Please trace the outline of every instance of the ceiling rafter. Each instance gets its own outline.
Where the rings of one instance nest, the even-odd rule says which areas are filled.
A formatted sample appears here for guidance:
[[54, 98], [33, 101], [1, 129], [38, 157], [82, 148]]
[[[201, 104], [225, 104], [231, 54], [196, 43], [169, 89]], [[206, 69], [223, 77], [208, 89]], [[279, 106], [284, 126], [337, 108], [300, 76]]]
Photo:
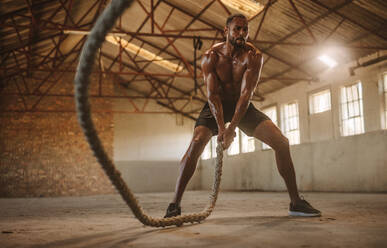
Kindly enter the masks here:
[[301, 14], [293, 1], [294, 0], [288, 0], [292, 7], [296, 13], [302, 24], [304, 25], [311, 37], [314, 41], [316, 44], [317, 40], [310, 28], [307, 24], [305, 20], [304, 19], [303, 15]]
[[[54, 38], [59, 37], [60, 41], [58, 42], [60, 43], [65, 40], [68, 36], [69, 35], [59, 35], [63, 33], [60, 29], [59, 32], [56, 33], [43, 38], [40, 38], [40, 36], [37, 40], [31, 41], [33, 40], [28, 40], [24, 45], [22, 41], [21, 40], [19, 47], [15, 48], [10, 48], [6, 50], [0, 52], [0, 54], [4, 54], [7, 50], [11, 50], [12, 51], [22, 49], [23, 51], [25, 47], [30, 46], [39, 42], [47, 40], [50, 40]], [[79, 27], [79, 26], [87, 16], [90, 12], [100, 1], [96, 0], [92, 6], [87, 10], [85, 14], [83, 14], [79, 21], [75, 24], [75, 27]], [[54, 46], [54, 50], [53, 48], [47, 55], [46, 58], [54, 51], [59, 51], [57, 50], [59, 46]], [[11, 15], [10, 18], [14, 18]], [[50, 16], [51, 19], [54, 16]], [[85, 23], [88, 25], [91, 23]], [[32, 5], [33, 9], [34, 5]], [[55, 13], [57, 10], [56, 8]], [[98, 13], [94, 14], [97, 15]], [[55, 55], [54, 60], [56, 57]]]
[[[172, 40], [167, 39], [168, 43], [168, 45], [167, 45], [161, 49], [160, 50], [157, 55], [158, 55], [165, 51], [170, 46], [172, 46], [178, 54], [179, 56], [173, 55], [183, 61], [187, 66], [185, 67], [190, 70], [189, 71], [191, 75], [191, 77], [193, 77], [192, 73], [192, 69], [191, 67], [192, 63], [190, 63], [186, 60], [185, 59], [178, 50], [173, 44], [176, 40], [178, 38], [176, 38]], [[202, 11], [195, 16], [193, 18], [185, 27], [179, 34], [180, 35], [198, 18], [199, 18], [201, 14], [205, 12], [205, 10], [211, 6], [211, 5], [216, 1], [214, 0], [208, 4]], [[143, 10], [147, 13], [147, 17], [150, 17], [150, 13], [146, 11], [145, 7], [141, 4], [140, 4]], [[146, 67], [150, 65], [151, 61], [150, 60], [142, 69], [141, 67], [141, 71], [144, 71]], [[160, 31], [164, 34], [163, 31], [157, 23], [154, 23], [159, 30]], [[203, 96], [204, 96], [204, 92], [200, 89]], [[168, 18], [168, 16], [166, 20], [164, 23], [165, 24]]]
[[[186, 68], [192, 76], [193, 78], [194, 74], [193, 70], [191, 66], [187, 61], [186, 59], [176, 47], [173, 43], [177, 40], [176, 39], [172, 40], [171, 40], [166, 37], [168, 44], [168, 45], [172, 46], [177, 54], [179, 55], [186, 67]], [[193, 16], [193, 18], [185, 27], [179, 34], [180, 35], [199, 18], [216, 0], [213, 0], [203, 8], [197, 15]], [[142, 4], [141, 1], [137, 0], [137, 1], [149, 17], [150, 14]], [[154, 23], [161, 33], [164, 34], [164, 32], [156, 22], [154, 22]]]
[[[203, 100], [203, 99], [196, 96], [193, 96], [187, 92], [175, 86], [170, 85], [172, 86], [170, 87], [180, 93], [189, 97], [192, 97], [192, 99], [197, 100], [203, 103], [207, 102], [205, 101], [207, 100]], [[108, 59], [111, 61], [113, 61], [115, 59], [110, 55], [103, 52], [100, 53], [104, 56], [103, 57]], [[155, 81], [159, 82], [164, 85], [168, 85], [168, 84], [157, 78], [150, 75], [149, 75], [152, 79], [153, 80], [157, 80]], [[124, 63], [123, 64], [124, 66], [131, 70], [136, 70], [136, 68], [128, 64]]]
[[[139, 27], [137, 28], [136, 32], [134, 32], [131, 36], [131, 37], [128, 42], [130, 42], [129, 43], [133, 41], [133, 39], [137, 38], [138, 39], [137, 35], [145, 25], [149, 19], [151, 17], [148, 15], [146, 15], [143, 21]], [[153, 11], [157, 11], [156, 10], [162, 1], [159, 0], [153, 7]], [[148, 43], [144, 40], [140, 40], [142, 41], [140, 48], [142, 48], [145, 43]], [[118, 27], [118, 30], [121, 31], [123, 30], [122, 26], [120, 27]], [[134, 60], [137, 56], [140, 50], [138, 50], [134, 58]], [[131, 79], [134, 80], [137, 78], [137, 75], [136, 75]], [[161, 51], [160, 52], [158, 55], [161, 54]], [[159, 47], [158, 49], [161, 50], [161, 49]], [[166, 19], [165, 23], [167, 21]], [[117, 29], [117, 27], [115, 28]]]
[[[14, 47], [8, 47], [5, 49], [0, 50], [0, 54], [3, 54], [8, 52], [14, 50], [24, 49], [26, 46], [30, 46], [49, 39], [56, 37], [61, 37], [63, 34], [63, 29], [66, 28], [79, 28], [84, 26], [88, 26], [94, 22], [89, 22], [82, 25], [81, 27], [80, 23], [84, 22], [83, 21], [90, 13], [95, 7], [99, 2], [101, 8], [101, 3], [105, 1], [96, 0], [93, 4], [83, 15], [77, 23], [76, 26], [70, 26], [66, 27], [64, 24], [54, 23], [50, 21], [55, 15], [53, 14], [50, 16], [48, 20], [40, 19], [39, 20], [39, 24], [42, 24], [42, 27], [37, 27], [42, 29], [46, 27], [47, 23], [54, 24], [54, 27], [56, 27], [56, 31], [52, 34], [42, 37], [44, 36], [36, 38], [32, 43], [29, 39], [23, 44], [19, 44], [18, 46]], [[56, 13], [61, 9], [59, 6], [55, 11], [54, 13]], [[4, 15], [12, 19], [13, 15]], [[95, 16], [94, 14], [94, 18], [95, 20], [98, 12], [98, 11], [97, 11]], [[25, 17], [29, 19], [32, 17], [26, 16]], [[32, 9], [33, 8], [37, 5], [32, 5]], [[69, 36], [67, 35], [63, 35], [67, 38]], [[17, 11], [14, 15], [17, 15]], [[36, 4], [39, 5], [40, 7], [40, 4]], [[23, 10], [25, 10], [24, 7]]]
[[[338, 5], [321, 15], [317, 17], [312, 20], [305, 26], [303, 26], [299, 28], [278, 40], [280, 42], [282, 42], [298, 33], [302, 31], [307, 27], [309, 27], [314, 24], [331, 14], [335, 11], [344, 7], [349, 4], [353, 2], [353, 0], [346, 0], [346, 1]], [[293, 68], [289, 68], [284, 70], [271, 76], [267, 79], [260, 82], [262, 85], [262, 83], [270, 81], [271, 79], [275, 79], [284, 74], [291, 71]], [[267, 48], [263, 49], [263, 52], [273, 48], [277, 45], [275, 43]], [[305, 60], [297, 64], [298, 68], [299, 67], [305, 64]], [[315, 76], [311, 75], [310, 75], [314, 80]], [[310, 0], [313, 1], [315, 0]]]
[[[288, 66], [298, 70], [308, 76], [312, 77], [312, 75], [308, 72], [289, 62], [283, 59], [278, 56], [273, 54], [270, 52], [268, 52], [268, 49], [264, 49], [260, 51], [275, 59], [287, 65]], [[166, 1], [163, 1], [169, 5], [174, 7], [180, 11], [192, 17], [194, 16], [193, 14], [177, 6]], [[222, 33], [223, 33], [223, 29], [212, 24], [200, 18], [197, 19], [200, 20], [200, 21], [212, 27], [216, 30]], [[252, 41], [253, 43], [255, 42], [253, 41]]]
[[[261, 11], [255, 15], [248, 19], [248, 22], [250, 22], [258, 17], [262, 14], [264, 14], [264, 9], [261, 10], [263, 11]], [[273, 5], [275, 4], [273, 3], [275, 3], [279, 0], [267, 0], [267, 1], [264, 8], [269, 7]]]
[[[139, 40], [143, 42], [148, 42], [140, 37], [163, 37], [181, 39], [193, 39], [198, 36], [192, 35], [186, 35], [168, 34], [165, 32], [164, 34], [154, 33], [155, 34], [150, 33], [124, 31], [120, 32], [110, 32], [111, 35], [123, 36], [127, 35]], [[259, 40], [252, 41], [257, 44], [274, 45], [296, 46], [301, 47], [307, 47], [316, 46], [316, 43], [304, 42], [288, 42], [284, 41], [280, 42], [279, 41]], [[387, 45], [383, 46], [358, 45], [338, 44], [333, 45], [337, 47], [351, 48], [356, 49], [387, 50]], [[222, 41], [223, 38], [215, 36], [200, 36], [200, 39], [203, 40]], [[75, 33], [80, 32], [80, 34], [86, 34], [90, 32], [90, 30], [82, 29], [69, 29], [64, 32], [69, 33], [73, 32]], [[323, 42], [318, 42], [320, 46], [324, 44]], [[148, 44], [154, 47], [154, 44], [148, 43]], [[216, 30], [211, 29], [212, 32]], [[179, 57], [175, 55], [176, 58], [180, 58]], [[191, 63], [190, 60], [186, 62]]]
[[[41, 93], [40, 91], [41, 87], [49, 82], [51, 77], [56, 73], [55, 69], [59, 66], [63, 64], [69, 56], [73, 54], [79, 44], [83, 45], [85, 39], [83, 38], [74, 45], [71, 50], [67, 54], [63, 55], [59, 48], [61, 44], [69, 35], [59, 35], [59, 40], [56, 44], [54, 38], [58, 35], [56, 34], [49, 37], [54, 43], [54, 48], [43, 59], [37, 66], [37, 68], [47, 63], [52, 62], [52, 66], [50, 70], [46, 76], [32, 91], [32, 93]], [[23, 82], [25, 83], [25, 77], [21, 71], [27, 71], [27, 77], [31, 68], [31, 61], [29, 57], [27, 57], [27, 67], [21, 70], [21, 66], [19, 62], [15, 59], [16, 65], [20, 72], [13, 73], [13, 75], [7, 75], [8, 80], [4, 85], [2, 77], [2, 83], [1, 92], [7, 85], [11, 80], [13, 81], [18, 90], [19, 96], [22, 100], [25, 111], [34, 110], [38, 106], [41, 101], [58, 82], [64, 73], [59, 74], [58, 79], [50, 84], [32, 105], [30, 108], [28, 107], [18, 83], [15, 77], [21, 77]], [[25, 45], [21, 39], [19, 32], [15, 26], [15, 30], [19, 38], [21, 52], [26, 55], [31, 53], [31, 46], [39, 42], [32, 40], [31, 34], [29, 37]], [[88, 16], [90, 12], [100, 1], [98, 0], [94, 2], [94, 3], [79, 20], [77, 23], [74, 23], [75, 27], [80, 27], [79, 24]], [[30, 19], [34, 20], [35, 18], [32, 12], [31, 12], [34, 7], [34, 5], [27, 7], [31, 13]], [[50, 55], [55, 50], [54, 57], [46, 61], [46, 60]], [[64, 19], [64, 24], [66, 24], [67, 17], [70, 13], [66, 11], [66, 16]], [[15, 23], [14, 16], [10, 15], [9, 14], [9, 18]], [[76, 60], [78, 56], [74, 56], [72, 62]], [[29, 50], [28, 52], [24, 49], [29, 46]], [[71, 63], [66, 69], [72, 67]], [[29, 90], [26, 83], [25, 88]], [[70, 0], [70, 7], [72, 3], [72, 0]], [[12, 49], [12, 52], [16, 51], [16, 49]], [[52, 14], [49, 18], [53, 18]], [[27, 4], [28, 6], [28, 0], [26, 0]], [[58, 8], [54, 11], [57, 12]], [[61, 55], [60, 59], [57, 58]], [[98, 12], [94, 15], [98, 15]], [[58, 64], [56, 62], [59, 60]], [[47, 40], [47, 37], [44, 39]], [[66, 0], [66, 4], [68, 0]]]
[[[56, 80], [44, 90], [43, 94], [39, 97], [37, 101], [32, 105], [31, 110], [37, 109], [36, 108], [41, 101], [49, 92], [60, 80], [59, 79], [66, 73], [62, 72], [61, 72]], [[61, 60], [57, 66], [61, 66], [64, 62], [74, 51], [79, 45], [81, 50], [82, 46], [83, 48], [84, 40], [86, 39], [81, 39], [70, 51], [69, 53], [65, 55], [63, 59]], [[55, 66], [52, 70], [45, 78], [32, 92], [34, 93], [38, 93], [42, 87], [47, 81], [46, 80], [52, 77], [54, 73], [56, 73]], [[72, 63], [78, 58], [74, 57], [70, 63], [70, 64], [65, 67], [68, 68], [72, 67]]]
[[[129, 36], [128, 42], [139, 41], [142, 47], [151, 47], [152, 51], [168, 60], [185, 66], [186, 71], [178, 73], [164, 73], [150, 71], [148, 67], [156, 60], [139, 59], [138, 54], [132, 55], [120, 45], [118, 56], [115, 57], [105, 51], [99, 53], [97, 70], [92, 73], [98, 73], [98, 96], [115, 97], [102, 91], [103, 78], [112, 74], [119, 76], [130, 90], [135, 90], [145, 81], [147, 92], [138, 92], [138, 96], [129, 99], [135, 111], [140, 112], [145, 109], [150, 99], [160, 105], [179, 114], [192, 116], [192, 112], [187, 111], [187, 107], [193, 99], [195, 104], [205, 102], [205, 85], [202, 80], [197, 85], [202, 95], [196, 95], [188, 80], [193, 79], [192, 67], [200, 61], [201, 55], [195, 60], [187, 56], [187, 49], [177, 45], [176, 40], [187, 39], [192, 40], [197, 32], [201, 32], [201, 39], [208, 41], [207, 45], [222, 40], [223, 28], [211, 20], [207, 15], [202, 15], [206, 10], [213, 11], [215, 5], [223, 17], [232, 13], [220, 0], [207, 0], [205, 5], [193, 11], [176, 1], [160, 0], [137, 0], [137, 8], [145, 13], [142, 23], [137, 27], [135, 32], [129, 32], [122, 27], [121, 20], [111, 33], [119, 36], [124, 33]], [[71, 31], [88, 32], [102, 9], [106, 6], [107, 0], [96, 0], [80, 8], [73, 0], [43, 1], [36, 3], [30, 0], [24, 0], [25, 6], [1, 15], [0, 29], [6, 30], [8, 36], [7, 45], [0, 47], [0, 73], [1, 77], [0, 88], [1, 95], [6, 94], [5, 87], [13, 84], [13, 93], [20, 97], [20, 102], [26, 111], [30, 111], [28, 97], [40, 98], [32, 105], [35, 110], [45, 96], [56, 96], [49, 91], [59, 80], [46, 79], [47, 75], [75, 72], [68, 62], [77, 58], [79, 51], [73, 44], [65, 30]], [[380, 31], [387, 21], [378, 14], [374, 21], [380, 19], [380, 26], [373, 24], [374, 28], [367, 30], [368, 24], [354, 18], [344, 7], [355, 8], [362, 15], [366, 16], [370, 14], [371, 9], [353, 4], [354, 0], [344, 0], [331, 6], [320, 0], [302, 0], [302, 2], [291, 0], [286, 1], [266, 0], [264, 8], [248, 20], [255, 32], [254, 36], [250, 41], [265, 54], [265, 66], [271, 68], [275, 65], [281, 65], [281, 71], [268, 73], [260, 79], [260, 84], [278, 80], [285, 86], [304, 80], [314, 80], [315, 73], [304, 66], [313, 59], [309, 54], [301, 61], [294, 53], [283, 57], [275, 47], [281, 46], [281, 52], [289, 46], [298, 47], [312, 47], [334, 41], [331, 37], [343, 36], [343, 23], [350, 23], [364, 30], [364, 34], [370, 34], [370, 41], [358, 42], [341, 39], [346, 43], [335, 46], [351, 49], [359, 55], [379, 50], [387, 50], [387, 44], [382, 42], [378, 44], [372, 41], [373, 35], [386, 41], [385, 33]], [[300, 22], [293, 31], [277, 36], [282, 38], [262, 40], [263, 35], [270, 37], [268, 30], [271, 23], [264, 20], [286, 5], [291, 8]], [[177, 12], [187, 24], [184, 28], [178, 28], [170, 22], [171, 16]], [[292, 40], [298, 33], [307, 31], [314, 42], [305, 42], [300, 39]], [[304, 15], [305, 7], [313, 8], [316, 13], [314, 18], [308, 18]], [[78, 15], [91, 18], [84, 22], [76, 21], [74, 13], [79, 10]], [[325, 32], [318, 42], [316, 38], [318, 27], [325, 28]], [[266, 94], [282, 86], [269, 86], [264, 88]], [[135, 99], [147, 99], [142, 107], [132, 100]], [[164, 44], [149, 38], [159, 37], [165, 40]], [[43, 78], [36, 77], [28, 72], [43, 74]], [[29, 83], [28, 78], [36, 78], [33, 83]], [[67, 53], [68, 49], [74, 49], [71, 54]], [[193, 24], [201, 26], [189, 27]], [[322, 20], [327, 17], [332, 20]], [[61, 49], [66, 44], [66, 50]]]
[[[182, 100], [191, 100], [191, 98], [187, 97], [176, 97], [170, 96], [166, 97], [154, 96], [144, 96], [132, 95], [128, 96], [110, 95], [106, 94], [102, 95], [96, 94], [90, 94], [89, 97], [99, 99], [97, 98], [118, 99], [125, 99], [129, 98], [134, 99], [156, 99], [161, 100], [169, 98], [171, 99]], [[73, 98], [76, 96], [73, 94], [59, 94], [49, 93], [44, 96], [48, 97], [52, 97], [69, 98]], [[38, 97], [44, 95], [41, 93], [23, 93], [22, 91], [21, 95], [23, 96], [31, 96]], [[0, 94], [0, 96], [20, 96], [19, 92], [11, 92], [4, 94]]]
[[[383, 40], [387, 40], [387, 37], [383, 36], [383, 35], [378, 33], [376, 30], [378, 30], [378, 27], [375, 31], [375, 29], [371, 29], [367, 27], [363, 24], [350, 17], [339, 12], [338, 9], [329, 7], [318, 0], [309, 0], [316, 4], [328, 10], [329, 11], [334, 13], [338, 15], [348, 21], [360, 27], [365, 31], [370, 33], [382, 39]], [[387, 21], [385, 18], [381, 24], [380, 22], [380, 25], [385, 27]]]
[[[3, 23], [5, 19], [10, 18], [8, 17], [13, 16], [21, 12], [28, 12], [30, 7], [28, 6], [13, 10], [13, 11], [2, 14], [1, 13], [0, 19], [1, 23]], [[43, 6], [54, 2], [51, 0], [45, 0], [47, 1], [42, 1], [38, 3], [33, 4], [31, 7], [31, 9], [37, 8], [41, 8]]]
[[263, 10], [263, 15], [259, 23], [258, 27], [254, 36], [253, 40], [257, 40], [257, 38], [262, 27], [262, 25], [265, 19], [267, 13], [269, 9], [272, 4], [272, 0], [268, 0], [268, 1]]

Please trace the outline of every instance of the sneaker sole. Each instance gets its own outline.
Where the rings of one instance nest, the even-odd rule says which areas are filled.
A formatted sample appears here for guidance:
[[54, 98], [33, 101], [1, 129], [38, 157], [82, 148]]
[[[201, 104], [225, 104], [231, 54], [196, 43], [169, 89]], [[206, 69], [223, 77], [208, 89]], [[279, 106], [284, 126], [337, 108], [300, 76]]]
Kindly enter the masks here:
[[322, 215], [319, 213], [306, 213], [293, 211], [289, 211], [289, 216], [294, 216], [309, 217], [318, 217]]

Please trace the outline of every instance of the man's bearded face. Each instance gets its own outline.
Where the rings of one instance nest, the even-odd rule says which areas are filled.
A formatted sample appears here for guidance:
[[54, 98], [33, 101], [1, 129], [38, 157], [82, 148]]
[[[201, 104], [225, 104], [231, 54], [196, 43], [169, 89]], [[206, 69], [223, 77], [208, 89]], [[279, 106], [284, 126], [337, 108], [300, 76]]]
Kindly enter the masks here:
[[236, 48], [240, 48], [244, 47], [248, 37], [248, 24], [246, 19], [237, 17], [233, 19], [229, 25], [228, 30], [228, 38], [231, 44]]

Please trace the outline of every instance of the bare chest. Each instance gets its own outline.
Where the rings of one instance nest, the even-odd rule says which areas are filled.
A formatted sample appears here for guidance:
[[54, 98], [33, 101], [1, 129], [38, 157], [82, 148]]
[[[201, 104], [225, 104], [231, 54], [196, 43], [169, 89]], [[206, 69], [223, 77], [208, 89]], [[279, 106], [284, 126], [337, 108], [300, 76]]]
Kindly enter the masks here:
[[233, 58], [224, 56], [220, 56], [216, 66], [216, 70], [218, 75], [221, 82], [222, 88], [226, 91], [225, 93], [229, 92], [239, 93], [244, 73], [246, 69], [246, 63], [242, 59], [238, 58]]

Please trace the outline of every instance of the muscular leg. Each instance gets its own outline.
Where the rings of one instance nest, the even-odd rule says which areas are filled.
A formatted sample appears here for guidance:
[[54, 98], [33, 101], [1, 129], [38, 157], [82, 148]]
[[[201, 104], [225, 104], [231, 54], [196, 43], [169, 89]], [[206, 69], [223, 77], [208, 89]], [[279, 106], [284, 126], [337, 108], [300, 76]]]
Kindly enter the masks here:
[[206, 145], [211, 138], [212, 137], [212, 133], [210, 129], [204, 126], [197, 126], [194, 131], [193, 137], [190, 144], [188, 149], [182, 159], [180, 163], [180, 174], [177, 180], [174, 199], [172, 203], [174, 203], [179, 206], [185, 189], [196, 168], [196, 164]]
[[266, 120], [261, 123], [255, 128], [254, 133], [254, 137], [260, 140], [268, 145], [274, 149], [278, 169], [280, 174], [283, 178], [286, 184], [290, 197], [292, 203], [295, 203], [300, 200], [297, 187], [295, 173], [293, 163], [291, 158], [288, 139], [284, 136], [275, 124], [270, 120]]

